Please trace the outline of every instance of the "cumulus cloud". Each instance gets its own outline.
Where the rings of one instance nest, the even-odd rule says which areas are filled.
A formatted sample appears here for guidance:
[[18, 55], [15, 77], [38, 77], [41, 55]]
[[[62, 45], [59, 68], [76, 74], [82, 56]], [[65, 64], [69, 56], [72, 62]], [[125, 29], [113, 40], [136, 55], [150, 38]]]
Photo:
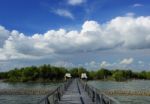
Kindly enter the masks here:
[[87, 0], [67, 0], [68, 2], [68, 4], [73, 5], [79, 5], [85, 2]]
[[100, 67], [107, 67], [111, 65], [110, 63], [106, 61], [102, 61], [100, 65]]
[[[3, 27], [0, 28], [0, 37], [4, 37], [0, 39], [0, 53], [1, 51], [0, 60], [8, 59], [27, 58], [31, 58], [42, 57], [51, 56], [57, 54], [62, 54], [84, 52], [90, 52], [99, 50], [105, 50], [119, 48], [132, 49], [149, 49], [150, 47], [150, 18], [149, 16], [145, 17], [141, 16], [142, 17], [130, 17], [126, 16], [128, 17], [117, 17], [107, 22], [108, 23], [101, 24], [95, 21], [86, 21], [84, 22], [80, 31], [74, 30], [68, 31], [64, 29], [54, 30], [50, 30], [43, 34], [33, 34], [32, 36], [28, 36], [15, 30], [11, 31], [8, 30]], [[128, 61], [127, 58], [126, 60], [121, 63]], [[130, 62], [133, 59], [129, 59]]]
[[9, 36], [10, 35], [8, 30], [7, 30], [2, 26], [0, 26], [0, 48], [1, 48], [5, 41]]
[[[145, 62], [140, 60], [136, 62], [134, 62], [134, 59], [132, 58], [125, 58], [120, 61], [118, 61], [114, 60], [113, 62], [106, 61], [104, 61], [98, 62], [100, 61], [96, 62], [98, 61], [92, 61], [88, 63], [88, 62], [85, 63], [85, 67], [89, 69], [97, 69], [101, 68], [116, 69], [124, 69], [131, 68], [131, 70], [134, 66], [135, 68], [135, 65], [139, 67], [137, 68], [140, 68], [146, 65]], [[135, 63], [136, 63], [137, 64], [132, 64]]]
[[137, 3], [132, 5], [134, 6], [132, 7], [140, 7], [145, 5]]
[[126, 58], [124, 59], [119, 63], [122, 64], [128, 65], [133, 63], [134, 59], [132, 58]]
[[75, 67], [75, 65], [73, 63], [65, 61], [59, 61], [52, 63], [52, 65], [62, 67]]
[[85, 67], [92, 69], [98, 69], [99, 67], [99, 63], [96, 62], [96, 61], [92, 61], [88, 63], [87, 61], [84, 65], [85, 65]]
[[65, 9], [58, 9], [54, 11], [54, 13], [60, 16], [72, 19], [74, 19], [74, 15], [69, 11]]

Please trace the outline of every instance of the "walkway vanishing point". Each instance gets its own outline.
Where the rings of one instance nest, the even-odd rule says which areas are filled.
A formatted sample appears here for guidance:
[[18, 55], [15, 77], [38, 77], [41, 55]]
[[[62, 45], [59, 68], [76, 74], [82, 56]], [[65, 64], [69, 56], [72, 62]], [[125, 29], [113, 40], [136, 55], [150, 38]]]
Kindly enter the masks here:
[[37, 104], [121, 104], [118, 101], [104, 94], [101, 94], [98, 90], [93, 87], [86, 84], [87, 83], [79, 79], [71, 79], [73, 80], [69, 80], [62, 85], [57, 88], [57, 89], [50, 93], [38, 102]]

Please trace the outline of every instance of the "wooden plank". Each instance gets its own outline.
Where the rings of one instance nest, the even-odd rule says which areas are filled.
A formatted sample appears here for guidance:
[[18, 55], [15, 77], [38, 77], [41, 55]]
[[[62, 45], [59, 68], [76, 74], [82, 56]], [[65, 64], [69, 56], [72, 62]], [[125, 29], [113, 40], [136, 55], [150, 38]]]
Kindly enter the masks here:
[[59, 101], [59, 104], [94, 104], [92, 101], [92, 100], [84, 90], [81, 85], [82, 84], [78, 83], [76, 79], [75, 79], [68, 88], [63, 95], [61, 99], [61, 101]]

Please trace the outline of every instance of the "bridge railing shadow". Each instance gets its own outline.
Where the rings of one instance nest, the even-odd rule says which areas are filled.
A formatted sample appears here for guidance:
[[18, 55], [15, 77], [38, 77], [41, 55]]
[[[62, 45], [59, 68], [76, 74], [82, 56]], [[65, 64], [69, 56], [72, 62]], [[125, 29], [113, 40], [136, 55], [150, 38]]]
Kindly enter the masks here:
[[59, 86], [54, 90], [48, 94], [37, 103], [38, 104], [58, 104], [58, 100], [59, 102], [61, 100], [61, 96], [62, 96], [65, 90], [67, 90], [68, 86], [71, 84], [72, 80], [73, 79], [68, 79], [68, 80]]
[[108, 96], [105, 94], [101, 92], [96, 88], [92, 86], [87, 84], [87, 82], [80, 79], [79, 81], [84, 89], [92, 99], [92, 101], [96, 104], [119, 104], [121, 103], [112, 97]]

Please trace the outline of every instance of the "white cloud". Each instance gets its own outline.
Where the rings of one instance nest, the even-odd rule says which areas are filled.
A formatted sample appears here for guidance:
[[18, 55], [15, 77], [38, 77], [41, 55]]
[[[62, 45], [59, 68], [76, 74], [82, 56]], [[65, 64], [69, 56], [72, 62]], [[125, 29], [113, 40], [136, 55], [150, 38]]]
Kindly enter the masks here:
[[120, 60], [120, 64], [123, 64], [128, 65], [133, 63], [134, 59], [132, 58], [127, 58], [123, 59], [121, 62]]
[[89, 69], [97, 69], [101, 68], [116, 69], [130, 69], [131, 67], [131, 70], [134, 66], [135, 68], [135, 65], [139, 67], [137, 68], [141, 67], [140, 68], [144, 66], [145, 66], [144, 61], [137, 61], [138, 64], [133, 64], [134, 60], [133, 58], [125, 58], [120, 61], [113, 60], [113, 63], [106, 61], [96, 62], [98, 61], [92, 61], [88, 63], [85, 63], [85, 67]]
[[132, 7], [140, 7], [145, 5], [137, 3], [132, 5], [134, 6]]
[[73, 5], [79, 5], [85, 2], [87, 0], [68, 0], [68, 4]]
[[0, 56], [0, 60], [8, 59], [27, 58], [48, 57], [52, 56], [56, 54], [61, 54], [59, 55], [70, 53], [86, 52], [90, 52], [100, 50], [105, 50], [118, 48], [125, 49], [132, 49], [130, 50], [139, 49], [150, 49], [150, 18], [149, 16], [145, 17], [141, 16], [142, 17], [117, 17], [106, 23], [102, 24], [99, 23], [95, 21], [86, 21], [84, 22], [80, 31], [75, 30], [67, 31], [64, 29], [54, 30], [50, 30], [43, 34], [34, 34], [31, 36], [26, 36], [26, 35], [15, 30], [11, 31], [9, 31], [5, 28], [1, 28], [0, 33], [0, 37], [6, 37], [4, 38], [0, 38], [1, 43], [0, 44], [0, 50], [1, 54]]
[[104, 67], [104, 68], [109, 66], [112, 65], [108, 62], [104, 61], [102, 61], [100, 65], [100, 67]]
[[87, 61], [85, 64], [85, 65], [87, 68], [94, 69], [98, 69], [99, 67], [99, 63], [96, 62], [96, 61], [92, 61], [88, 63]]
[[54, 13], [60, 16], [72, 19], [74, 19], [74, 15], [69, 11], [65, 9], [58, 9], [52, 12], [54, 12]]
[[108, 67], [112, 66], [114, 65], [106, 61], [99, 62], [93, 61], [89, 61], [91, 62], [87, 62], [83, 65], [87, 68], [89, 69], [93, 69], [106, 68], [110, 68]]
[[0, 26], [0, 48], [1, 48], [5, 41], [9, 36], [10, 35], [8, 30], [7, 30], [2, 26]]
[[[127, 48], [134, 49], [150, 48], [150, 41], [147, 41], [147, 37], [149, 37], [150, 30], [149, 32], [148, 28], [150, 28], [150, 26], [147, 25], [150, 23], [150, 17], [142, 17], [142, 16], [137, 18], [131, 17], [118, 17], [114, 19], [108, 24], [107, 29], [108, 29], [107, 31], [108, 33], [108, 30], [111, 30], [112, 34], [110, 36], [116, 39], [112, 39], [114, 40], [117, 39], [123, 42], [122, 46]], [[113, 34], [115, 35], [112, 35]]]
[[59, 61], [52, 63], [52, 65], [62, 67], [75, 67], [75, 65], [73, 63], [65, 61]]

